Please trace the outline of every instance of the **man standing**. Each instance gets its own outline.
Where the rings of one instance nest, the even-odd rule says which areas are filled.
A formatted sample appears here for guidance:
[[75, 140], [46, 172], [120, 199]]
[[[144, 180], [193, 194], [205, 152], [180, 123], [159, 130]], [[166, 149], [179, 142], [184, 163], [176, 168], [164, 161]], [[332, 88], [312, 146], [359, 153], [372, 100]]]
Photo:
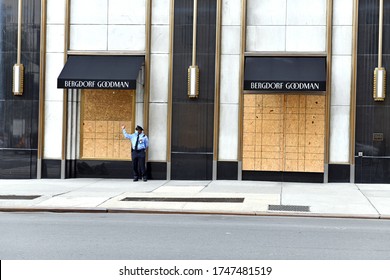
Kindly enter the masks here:
[[145, 165], [145, 153], [148, 146], [148, 137], [143, 133], [143, 129], [141, 126], [137, 125], [135, 133], [131, 134], [127, 133], [124, 125], [122, 125], [122, 131], [125, 138], [130, 139], [132, 147], [132, 159], [133, 165], [134, 177], [133, 181], [138, 181], [139, 178], [146, 182], [147, 180]]

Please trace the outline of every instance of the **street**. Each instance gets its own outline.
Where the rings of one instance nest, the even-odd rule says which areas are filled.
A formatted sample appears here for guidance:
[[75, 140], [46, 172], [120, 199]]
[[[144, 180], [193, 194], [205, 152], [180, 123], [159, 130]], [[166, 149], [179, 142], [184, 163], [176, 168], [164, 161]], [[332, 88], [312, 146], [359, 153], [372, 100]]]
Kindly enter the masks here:
[[202, 259], [235, 259], [239, 260], [250, 259], [290, 260], [295, 259], [301, 260], [312, 259], [325, 260], [354, 259], [390, 259], [390, 220], [368, 219], [344, 219], [281, 217], [201, 215], [106, 214], [65, 214], [43, 213], [0, 213], [0, 259], [44, 259], [51, 260], [72, 259], [79, 260], [86, 259], [97, 260], [112, 259], [116, 260], [125, 259], [133, 260], [140, 259], [148, 260], [155, 259], [166, 260], [177, 259], [181, 260]]

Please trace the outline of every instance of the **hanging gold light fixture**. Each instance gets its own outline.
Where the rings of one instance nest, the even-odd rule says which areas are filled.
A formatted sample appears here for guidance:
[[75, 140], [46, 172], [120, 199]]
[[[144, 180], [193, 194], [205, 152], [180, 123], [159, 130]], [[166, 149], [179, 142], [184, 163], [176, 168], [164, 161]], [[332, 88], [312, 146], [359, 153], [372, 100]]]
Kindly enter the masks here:
[[19, 0], [18, 7], [18, 25], [17, 46], [17, 62], [13, 67], [13, 94], [16, 95], [22, 95], [23, 93], [24, 77], [24, 67], [22, 63], [21, 65], [21, 48], [22, 26], [22, 0]]
[[193, 24], [193, 39], [192, 60], [192, 64], [188, 69], [188, 97], [191, 98], [198, 98], [199, 94], [199, 68], [196, 64], [196, 42], [197, 36], [196, 38], [197, 26], [197, 0], [194, 0]]
[[374, 71], [374, 80], [373, 97], [375, 101], [383, 101], [385, 100], [386, 90], [386, 71], [384, 67], [382, 67], [382, 53], [383, 31], [383, 0], [379, 0], [379, 33], [378, 38], [379, 36], [378, 49], [378, 66]]

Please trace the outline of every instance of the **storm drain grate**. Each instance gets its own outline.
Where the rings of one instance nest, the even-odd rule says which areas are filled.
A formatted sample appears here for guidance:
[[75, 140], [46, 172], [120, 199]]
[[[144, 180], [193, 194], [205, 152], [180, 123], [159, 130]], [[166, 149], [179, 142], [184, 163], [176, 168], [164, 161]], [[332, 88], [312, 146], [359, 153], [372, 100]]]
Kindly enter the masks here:
[[268, 208], [269, 211], [284, 211], [301, 212], [310, 212], [310, 208], [309, 206], [293, 205], [269, 205]]
[[31, 200], [41, 197], [38, 195], [0, 195], [0, 199], [3, 200]]
[[191, 197], [127, 197], [121, 200], [122, 201], [127, 201], [148, 202], [192, 202], [211, 203], [242, 203], [244, 202], [244, 198], [211, 198]]

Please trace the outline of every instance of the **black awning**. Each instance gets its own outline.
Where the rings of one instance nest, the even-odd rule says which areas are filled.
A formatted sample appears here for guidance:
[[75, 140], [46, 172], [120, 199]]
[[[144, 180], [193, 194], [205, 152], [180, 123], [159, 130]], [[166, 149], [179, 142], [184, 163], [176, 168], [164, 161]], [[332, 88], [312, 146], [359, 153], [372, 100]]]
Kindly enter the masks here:
[[277, 92], [292, 91], [296, 92], [309, 91], [315, 92], [320, 91], [326, 91], [326, 57], [246, 57], [245, 62], [244, 90], [255, 91], [264, 91]]
[[135, 89], [138, 75], [144, 60], [143, 56], [89, 56], [69, 56], [65, 65], [57, 80], [57, 88], [91, 89]]

